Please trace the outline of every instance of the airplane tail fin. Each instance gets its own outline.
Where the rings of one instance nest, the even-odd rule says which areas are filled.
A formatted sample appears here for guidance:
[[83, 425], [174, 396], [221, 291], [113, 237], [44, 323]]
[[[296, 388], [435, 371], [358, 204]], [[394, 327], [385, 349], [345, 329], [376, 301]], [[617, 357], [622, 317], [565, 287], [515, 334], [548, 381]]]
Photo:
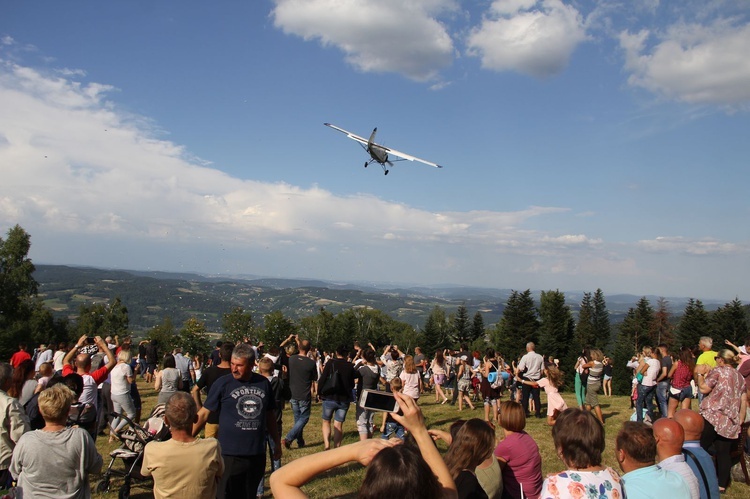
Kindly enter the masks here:
[[377, 128], [378, 127], [374, 128], [369, 138], [368, 143], [368, 147], [374, 144], [375, 138], [377, 132]]

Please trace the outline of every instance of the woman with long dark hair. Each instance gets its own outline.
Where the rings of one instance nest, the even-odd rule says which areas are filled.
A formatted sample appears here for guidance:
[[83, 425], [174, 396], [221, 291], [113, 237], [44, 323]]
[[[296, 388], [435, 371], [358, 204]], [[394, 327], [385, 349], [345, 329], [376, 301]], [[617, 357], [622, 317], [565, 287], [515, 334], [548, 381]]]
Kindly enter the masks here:
[[679, 353], [677, 362], [673, 363], [672, 367], [669, 372], [668, 377], [672, 380], [669, 394], [668, 417], [673, 418], [678, 406], [682, 409], [691, 409], [691, 401], [693, 397], [693, 393], [691, 383], [693, 379], [696, 362], [692, 350], [688, 347], [682, 347]]
[[500, 466], [493, 452], [495, 444], [495, 432], [485, 421], [474, 417], [463, 424], [453, 437], [442, 432], [439, 436], [449, 442], [449, 448], [444, 458], [450, 473], [456, 484], [459, 498], [482, 498], [499, 499], [502, 495], [502, 483]]

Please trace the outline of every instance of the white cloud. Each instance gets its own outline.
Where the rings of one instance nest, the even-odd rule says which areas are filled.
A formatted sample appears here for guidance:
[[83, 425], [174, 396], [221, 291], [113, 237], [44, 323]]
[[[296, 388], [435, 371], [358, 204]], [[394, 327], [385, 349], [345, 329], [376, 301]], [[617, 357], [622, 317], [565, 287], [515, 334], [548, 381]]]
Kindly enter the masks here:
[[335, 46], [345, 53], [347, 62], [364, 72], [396, 72], [418, 81], [434, 80], [440, 71], [450, 65], [454, 56], [453, 42], [444, 25], [436, 19], [438, 15], [456, 10], [455, 0], [351, 0], [344, 2], [336, 0], [275, 0], [276, 5], [272, 12], [274, 24], [288, 34], [293, 34], [308, 40], [319, 40], [323, 46]]
[[480, 57], [484, 68], [497, 71], [513, 71], [540, 78], [552, 76], [560, 72], [566, 67], [575, 48], [587, 38], [583, 20], [580, 14], [573, 6], [564, 4], [561, 0], [544, 0], [538, 1], [516, 0], [509, 1], [495, 0], [479, 26], [471, 31], [467, 42], [469, 55]]
[[742, 254], [750, 252], [750, 245], [745, 244], [725, 242], [710, 238], [695, 239], [678, 236], [662, 236], [651, 240], [644, 240], [638, 241], [637, 246], [646, 251], [656, 253], [678, 253], [699, 256], [719, 255]]
[[[640, 87], [668, 98], [691, 103], [728, 105], [732, 106], [750, 101], [750, 59], [747, 55], [750, 44], [750, 23], [736, 25], [730, 20], [720, 19], [709, 25], [691, 24], [674, 24], [661, 33], [644, 30], [634, 33], [623, 31], [620, 35], [620, 45], [626, 55], [625, 67], [630, 73], [628, 81], [630, 85]], [[652, 37], [658, 41], [652, 46], [647, 45]]]

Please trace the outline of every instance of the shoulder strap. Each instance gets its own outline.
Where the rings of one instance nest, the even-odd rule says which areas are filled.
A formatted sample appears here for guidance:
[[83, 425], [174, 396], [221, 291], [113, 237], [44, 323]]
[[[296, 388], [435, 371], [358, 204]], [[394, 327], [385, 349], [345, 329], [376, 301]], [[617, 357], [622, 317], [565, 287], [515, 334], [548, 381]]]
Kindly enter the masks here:
[[710, 495], [710, 490], [708, 480], [704, 470], [700, 462], [697, 458], [693, 452], [683, 447], [682, 452], [684, 456], [685, 454], [686, 459], [689, 457], [694, 461], [700, 473], [705, 489], [707, 495]]

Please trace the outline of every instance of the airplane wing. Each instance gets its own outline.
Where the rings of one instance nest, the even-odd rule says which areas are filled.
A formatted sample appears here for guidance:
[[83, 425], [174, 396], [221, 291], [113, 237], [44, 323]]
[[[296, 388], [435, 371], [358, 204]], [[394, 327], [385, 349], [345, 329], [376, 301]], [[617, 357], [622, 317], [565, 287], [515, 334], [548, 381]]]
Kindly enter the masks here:
[[432, 166], [438, 168], [443, 168], [441, 165], [404, 153], [398, 151], [384, 146], [379, 146], [384, 148], [389, 154], [394, 155], [406, 160], [413, 161], [417, 161], [427, 165]]
[[[443, 168], [441, 165], [404, 153], [398, 151], [378, 144], [378, 147], [382, 147], [387, 152], [405, 160], [416, 161], [438, 168]], [[350, 138], [366, 146], [368, 145], [368, 140], [339, 127], [336, 126], [329, 123], [324, 123], [324, 125], [341, 132], [345, 134]]]
[[339, 127], [336, 126], [329, 123], [324, 123], [324, 125], [341, 132], [345, 134], [350, 138], [364, 145], [368, 145], [368, 140]]

